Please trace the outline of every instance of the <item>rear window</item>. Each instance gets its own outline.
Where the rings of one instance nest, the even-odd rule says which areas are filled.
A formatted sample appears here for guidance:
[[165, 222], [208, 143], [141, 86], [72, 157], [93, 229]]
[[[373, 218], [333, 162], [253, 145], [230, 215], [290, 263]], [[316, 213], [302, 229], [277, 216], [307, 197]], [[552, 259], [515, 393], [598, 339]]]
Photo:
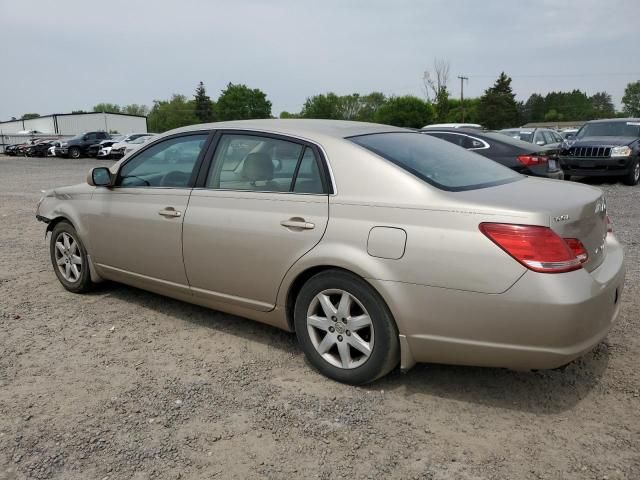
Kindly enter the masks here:
[[521, 175], [487, 158], [454, 145], [448, 142], [422, 134], [409, 132], [393, 132], [387, 133], [363, 135], [349, 138], [350, 140], [390, 161], [428, 183], [444, 190], [458, 191], [484, 188], [511, 182], [521, 179]]

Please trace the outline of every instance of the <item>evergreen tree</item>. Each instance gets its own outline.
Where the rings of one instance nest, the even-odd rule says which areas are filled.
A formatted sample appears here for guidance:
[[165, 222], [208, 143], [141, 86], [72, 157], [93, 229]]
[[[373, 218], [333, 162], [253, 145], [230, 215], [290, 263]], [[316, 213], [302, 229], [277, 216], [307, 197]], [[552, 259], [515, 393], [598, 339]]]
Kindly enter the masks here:
[[638, 81], [627, 84], [624, 94], [622, 98], [623, 112], [626, 115], [630, 117], [640, 117], [640, 80]]
[[601, 118], [610, 118], [615, 117], [615, 108], [612, 99], [611, 95], [606, 92], [599, 92], [590, 97], [591, 109], [591, 117], [596, 119]]
[[478, 119], [481, 124], [489, 129], [497, 129], [516, 126], [518, 123], [518, 110], [511, 84], [512, 79], [502, 72], [493, 86], [487, 89], [481, 98], [478, 108]]
[[196, 89], [194, 97], [194, 103], [195, 105], [194, 112], [196, 116], [201, 123], [205, 123], [214, 121], [214, 105], [210, 98], [206, 93], [205, 86], [201, 80]]

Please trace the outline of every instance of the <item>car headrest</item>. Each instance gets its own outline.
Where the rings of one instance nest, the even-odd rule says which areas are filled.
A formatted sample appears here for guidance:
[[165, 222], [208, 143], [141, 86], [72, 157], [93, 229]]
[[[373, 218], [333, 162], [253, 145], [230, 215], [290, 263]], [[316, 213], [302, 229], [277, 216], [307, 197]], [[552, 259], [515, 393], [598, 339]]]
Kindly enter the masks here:
[[274, 168], [273, 162], [268, 154], [260, 152], [255, 152], [247, 155], [244, 161], [242, 172], [242, 177], [252, 182], [259, 181], [268, 181], [273, 178]]

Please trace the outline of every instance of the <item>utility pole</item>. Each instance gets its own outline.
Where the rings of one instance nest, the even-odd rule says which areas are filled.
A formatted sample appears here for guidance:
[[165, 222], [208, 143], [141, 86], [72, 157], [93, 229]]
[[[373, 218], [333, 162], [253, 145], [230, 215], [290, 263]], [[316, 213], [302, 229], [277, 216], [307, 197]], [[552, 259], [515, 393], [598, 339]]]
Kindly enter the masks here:
[[465, 119], [464, 100], [464, 89], [463, 85], [464, 79], [468, 81], [468, 77], [464, 76], [457, 76], [458, 80], [459, 78], [461, 82], [461, 98], [460, 96], [461, 101], [462, 117], [462, 122], [460, 123], [464, 123]]

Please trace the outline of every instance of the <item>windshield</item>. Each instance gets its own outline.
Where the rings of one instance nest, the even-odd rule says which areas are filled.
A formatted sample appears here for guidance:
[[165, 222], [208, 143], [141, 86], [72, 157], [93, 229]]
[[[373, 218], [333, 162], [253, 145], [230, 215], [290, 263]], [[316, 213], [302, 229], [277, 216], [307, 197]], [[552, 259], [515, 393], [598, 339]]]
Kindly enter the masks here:
[[624, 137], [640, 137], [640, 121], [616, 121], [614, 122], [607, 122], [587, 123], [579, 130], [576, 136], [577, 138], [592, 137], [605, 137], [609, 136]]
[[495, 162], [475, 153], [471, 152], [445, 141], [424, 134], [408, 132], [407, 133], [393, 132], [352, 137], [348, 139], [390, 161], [430, 184], [444, 190], [457, 191], [476, 189], [512, 182], [521, 179], [521, 175]]

